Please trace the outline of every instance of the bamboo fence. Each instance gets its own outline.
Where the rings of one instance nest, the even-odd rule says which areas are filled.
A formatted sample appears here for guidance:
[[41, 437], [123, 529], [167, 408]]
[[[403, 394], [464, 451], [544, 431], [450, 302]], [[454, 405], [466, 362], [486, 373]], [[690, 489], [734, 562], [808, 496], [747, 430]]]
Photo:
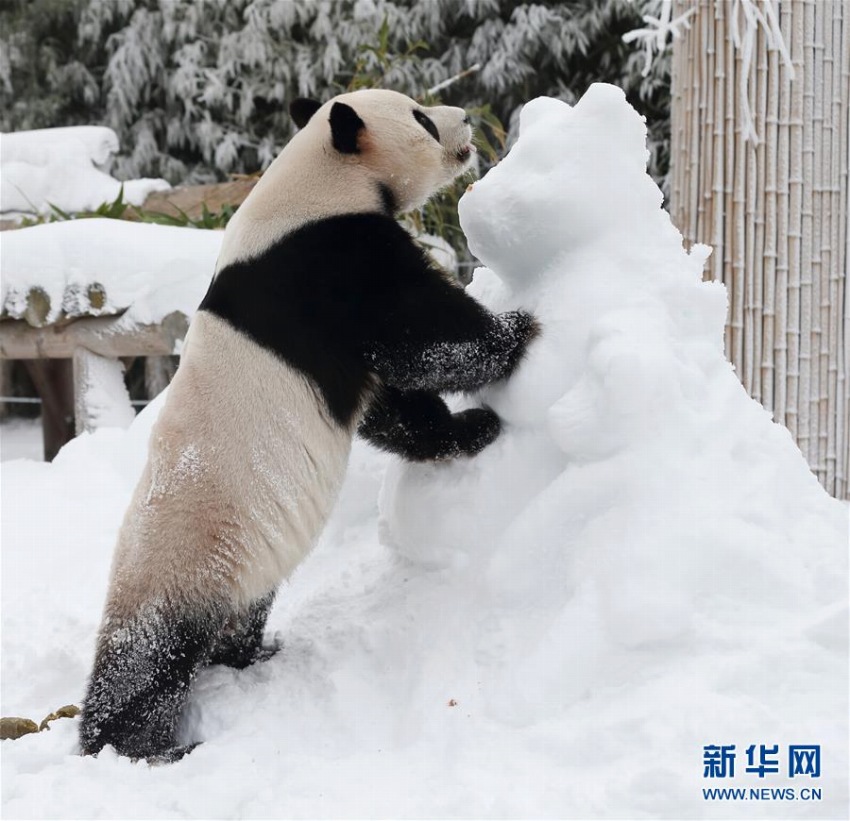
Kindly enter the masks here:
[[[674, 0], [674, 16], [695, 8], [689, 19], [690, 29], [674, 41], [672, 91], [671, 212], [687, 243], [707, 242], [715, 247], [705, 277], [724, 282], [730, 294], [725, 339], [727, 353], [748, 392], [789, 429], [822, 485], [837, 498], [850, 498], [850, 291], [847, 287], [848, 255], [848, 162], [850, 123], [850, 1], [834, 0]], [[767, 23], [774, 11], [786, 53]]]

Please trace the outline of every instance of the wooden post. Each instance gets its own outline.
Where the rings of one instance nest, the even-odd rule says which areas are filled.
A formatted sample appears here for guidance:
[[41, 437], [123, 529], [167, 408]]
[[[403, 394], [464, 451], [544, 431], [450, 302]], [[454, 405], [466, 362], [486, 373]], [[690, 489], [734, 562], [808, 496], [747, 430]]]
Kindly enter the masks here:
[[90, 317], [60, 324], [34, 327], [22, 319], [0, 320], [0, 360], [27, 359], [29, 369], [43, 402], [43, 420], [45, 440], [45, 458], [50, 459], [73, 434], [69, 421], [73, 415], [77, 434], [103, 426], [126, 426], [132, 421], [134, 414], [124, 380], [121, 358], [142, 356], [167, 357], [175, 353], [178, 342], [184, 338], [188, 327], [188, 318], [180, 312], [173, 312], [155, 325], [140, 325], [119, 317]]
[[177, 363], [177, 358], [168, 356], [160, 357], [149, 356], [145, 358], [144, 366], [145, 366], [144, 378], [146, 394], [152, 399], [164, 390], [170, 383], [176, 371]]
[[[12, 389], [11, 367], [11, 362], [0, 360], [0, 396], [9, 396]], [[7, 403], [0, 401], [0, 420], [4, 419], [8, 414], [8, 407]]]
[[26, 362], [27, 371], [42, 401], [42, 422], [43, 452], [45, 461], [51, 461], [59, 451], [74, 435], [74, 414], [73, 383], [71, 363], [66, 359], [33, 359]]
[[73, 359], [75, 433], [91, 432], [99, 427], [126, 427], [133, 421], [134, 413], [123, 377], [124, 371], [123, 363], [118, 359], [105, 357], [90, 351], [79, 346], [74, 352]]

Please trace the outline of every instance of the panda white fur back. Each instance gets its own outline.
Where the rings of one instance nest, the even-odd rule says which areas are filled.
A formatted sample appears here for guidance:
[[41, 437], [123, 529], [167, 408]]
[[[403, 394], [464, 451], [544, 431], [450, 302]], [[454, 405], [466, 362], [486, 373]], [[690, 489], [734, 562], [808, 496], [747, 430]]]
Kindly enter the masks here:
[[469, 166], [471, 129], [462, 108], [424, 107], [396, 92], [372, 90], [341, 95], [325, 104], [299, 99], [290, 107], [301, 130], [269, 168], [228, 225], [211, 286], [192, 323], [177, 372], [149, 444], [149, 459], [121, 527], [81, 727], [82, 752], [95, 753], [109, 743], [121, 754], [152, 760], [176, 760], [193, 746], [177, 746], [176, 727], [196, 669], [210, 662], [243, 667], [272, 653], [262, 646], [263, 628], [277, 588], [307, 554], [328, 518], [345, 471], [352, 437], [357, 430], [375, 444], [409, 459], [440, 459], [477, 453], [499, 434], [499, 419], [487, 408], [451, 414], [438, 392], [471, 389], [510, 375], [537, 329], [532, 316], [519, 311], [495, 317], [446, 279], [394, 220], [394, 214], [417, 206]]
[[[155, 587], [168, 596], [185, 595], [200, 599], [220, 596], [242, 609], [271, 592], [307, 553], [329, 513], [346, 466], [352, 432], [333, 423], [319, 408], [316, 395], [303, 376], [249, 339], [236, 333], [215, 315], [199, 313], [189, 333], [180, 367], [170, 387], [167, 404], [152, 431], [149, 459], [120, 533], [113, 568], [112, 589], [121, 593], [108, 605], [119, 610], [139, 608]], [[226, 385], [239, 385], [239, 390], [223, 390]]]

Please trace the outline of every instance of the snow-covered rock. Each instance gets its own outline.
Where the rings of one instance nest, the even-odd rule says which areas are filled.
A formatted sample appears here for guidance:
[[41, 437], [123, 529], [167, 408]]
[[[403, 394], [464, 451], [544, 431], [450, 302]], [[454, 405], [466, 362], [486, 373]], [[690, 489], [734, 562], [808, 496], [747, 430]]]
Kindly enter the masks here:
[[166, 180], [149, 178], [120, 182], [109, 175], [105, 170], [113, 154], [117, 153], [119, 146], [115, 132], [104, 126], [76, 126], [0, 134], [0, 213], [7, 214], [40, 212], [51, 213], [51, 204], [67, 212], [94, 210], [103, 203], [115, 200], [123, 184], [124, 200], [134, 205], [141, 205], [150, 193], [171, 188]]
[[[276, 658], [242, 672], [213, 667], [200, 675], [186, 719], [185, 736], [206, 742], [175, 766], [148, 768], [103, 752], [97, 760], [75, 756], [75, 721], [54, 722], [52, 731], [3, 744], [3, 811], [7, 817], [786, 817], [839, 817], [847, 808], [847, 506], [823, 493], [786, 431], [746, 396], [722, 353], [725, 291], [700, 279], [706, 248], [685, 252], [645, 171], [644, 127], [619, 90], [595, 85], [574, 108], [547, 98], [526, 105], [518, 144], [461, 202], [462, 221], [474, 251], [488, 267], [477, 272], [472, 291], [495, 310], [524, 307], [537, 312], [545, 328], [514, 379], [480, 396], [507, 420], [503, 437], [475, 459], [430, 466], [403, 465], [358, 443], [332, 520], [315, 552], [281, 592], [269, 625], [285, 643]], [[116, 529], [145, 456], [145, 444], [159, 401], [124, 432], [104, 430], [69, 443], [53, 464], [3, 464], [3, 712], [36, 718], [83, 695]], [[820, 787], [822, 801], [706, 801], [702, 788]], [[790, 744], [820, 744], [823, 770], [819, 778], [788, 780], [787, 759]], [[704, 779], [703, 747], [737, 745], [735, 779]], [[745, 771], [749, 745], [778, 745], [782, 769], [763, 779]]]

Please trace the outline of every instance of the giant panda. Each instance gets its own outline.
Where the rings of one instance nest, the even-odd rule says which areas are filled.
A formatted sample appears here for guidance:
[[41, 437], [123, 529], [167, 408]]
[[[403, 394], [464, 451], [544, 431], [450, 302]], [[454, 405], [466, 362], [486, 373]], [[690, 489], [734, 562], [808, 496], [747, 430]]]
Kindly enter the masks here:
[[474, 455], [499, 435], [500, 419], [486, 407], [451, 413], [438, 393], [475, 390], [511, 374], [539, 327], [526, 311], [492, 315], [431, 262], [394, 216], [417, 206], [468, 168], [473, 152], [469, 119], [462, 109], [446, 106], [424, 107], [405, 95], [387, 90], [360, 90], [321, 103], [299, 98], [289, 108], [299, 130], [266, 172], [227, 226], [213, 279], [187, 334], [180, 365], [150, 439], [148, 460], [120, 529], [81, 722], [81, 752], [94, 755], [109, 743], [121, 755], [152, 761], [175, 761], [195, 745], [177, 746], [176, 727], [192, 681], [200, 665], [222, 663], [241, 668], [274, 652], [262, 644], [265, 621], [279, 585], [308, 553], [329, 515], [345, 471], [353, 435], [357, 431], [380, 447], [416, 461]]

